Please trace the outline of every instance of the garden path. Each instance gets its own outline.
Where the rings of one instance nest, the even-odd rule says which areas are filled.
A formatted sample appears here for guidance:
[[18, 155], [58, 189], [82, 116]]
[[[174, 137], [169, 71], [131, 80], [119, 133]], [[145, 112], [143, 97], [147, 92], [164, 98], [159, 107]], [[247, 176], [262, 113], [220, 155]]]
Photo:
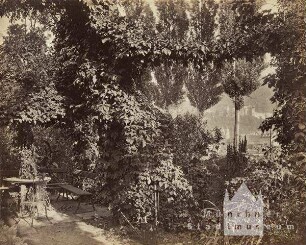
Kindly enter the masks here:
[[33, 228], [29, 224], [29, 220], [21, 220], [15, 227], [18, 236], [28, 245], [120, 245], [122, 244], [127, 245], [131, 244], [136, 245], [137, 243], [132, 242], [117, 235], [111, 230], [102, 229], [97, 226], [90, 225], [94, 220], [109, 219], [111, 218], [111, 214], [106, 207], [97, 207], [95, 212], [92, 211], [91, 205], [82, 204], [78, 214], [73, 213], [77, 204], [75, 201], [67, 200], [53, 203], [52, 207], [48, 210], [48, 215], [50, 222], [43, 215], [34, 221]]

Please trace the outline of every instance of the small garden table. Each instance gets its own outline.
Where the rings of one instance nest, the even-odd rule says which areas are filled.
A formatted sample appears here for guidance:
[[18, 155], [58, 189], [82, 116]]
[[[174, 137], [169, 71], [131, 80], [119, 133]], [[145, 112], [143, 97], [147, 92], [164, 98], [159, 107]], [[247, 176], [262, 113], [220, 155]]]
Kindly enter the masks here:
[[[48, 220], [47, 212], [48, 200], [47, 196], [38, 196], [38, 191], [37, 193], [38, 188], [46, 189], [45, 188], [46, 184], [50, 181], [51, 178], [47, 178], [41, 179], [42, 178], [28, 179], [13, 177], [9, 178], [2, 179], [12, 185], [16, 185], [20, 187], [20, 193], [18, 202], [18, 206], [19, 212], [22, 215], [26, 206], [27, 207], [29, 208], [28, 212], [29, 212], [32, 219], [32, 224], [33, 226], [34, 213], [34, 209], [38, 210], [38, 206], [37, 206], [39, 202], [43, 203], [43, 204], [45, 208], [45, 214]], [[24, 188], [26, 189], [25, 193], [21, 193]]]

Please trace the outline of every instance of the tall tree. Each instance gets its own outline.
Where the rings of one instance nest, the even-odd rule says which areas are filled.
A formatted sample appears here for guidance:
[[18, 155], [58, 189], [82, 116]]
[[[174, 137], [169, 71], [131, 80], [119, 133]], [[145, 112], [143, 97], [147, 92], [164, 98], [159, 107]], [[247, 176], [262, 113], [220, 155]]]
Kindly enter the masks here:
[[61, 118], [65, 114], [62, 105], [62, 97], [57, 93], [53, 79], [56, 68], [54, 60], [49, 52], [47, 47], [43, 29], [33, 27], [27, 28], [27, 26], [18, 24], [9, 26], [7, 36], [4, 37], [4, 41], [1, 47], [0, 58], [0, 78], [2, 95], [0, 110], [1, 108], [1, 125], [14, 125], [19, 132], [18, 138], [19, 140], [19, 145], [30, 145], [31, 132], [29, 124], [34, 123], [50, 123]]
[[[187, 14], [188, 4], [183, 0], [160, 0], [155, 2], [158, 12], [158, 17], [157, 30], [166, 42], [176, 45], [187, 39], [189, 27], [189, 22]], [[178, 62], [166, 60], [159, 66], [154, 69], [155, 75], [158, 85], [158, 96], [156, 99], [157, 105], [163, 108], [167, 108], [170, 104], [177, 103], [183, 97], [183, 93], [182, 89], [186, 78], [186, 69]], [[172, 52], [165, 48], [164, 52]]]
[[[219, 68], [215, 66], [213, 62], [209, 62], [199, 71], [194, 64], [190, 64], [187, 70], [188, 74], [186, 84], [188, 91], [188, 97], [191, 102], [191, 104], [198, 108], [202, 112], [220, 101], [220, 96], [223, 91], [222, 85], [219, 77], [220, 72]], [[215, 35], [217, 26], [216, 21], [218, 6], [214, 0], [194, 0], [190, 2], [190, 30], [189, 41], [195, 43], [206, 45], [206, 49], [212, 49], [215, 42]]]
[[222, 81], [225, 93], [227, 93], [232, 100], [234, 104], [235, 111], [234, 134], [234, 145], [238, 150], [239, 136], [239, 111], [242, 107], [244, 102], [244, 96], [248, 96], [258, 88], [260, 84], [260, 74], [264, 67], [263, 59], [257, 59], [251, 62], [241, 59], [239, 60], [233, 62], [235, 63], [225, 63], [222, 72]]
[[190, 40], [193, 42], [204, 42], [211, 45], [214, 41], [214, 37], [216, 33], [216, 29], [217, 25], [216, 21], [218, 8], [218, 4], [213, 0], [191, 0], [190, 3]]
[[[239, 111], [243, 105], [244, 100], [243, 97], [249, 95], [259, 87], [260, 83], [259, 79], [261, 72], [264, 68], [263, 59], [258, 58], [256, 59], [240, 59], [229, 62], [225, 61], [221, 72], [222, 82], [224, 90], [233, 101], [235, 110], [234, 135], [233, 143], [237, 150], [238, 149], [239, 137]], [[246, 33], [248, 29], [255, 30], [258, 20], [251, 19], [258, 14], [259, 7], [255, 0], [246, 2], [242, 1], [232, 2], [228, 2], [224, 1], [220, 3], [219, 20], [218, 39], [224, 40], [224, 42], [231, 46], [231, 42], [240, 43], [242, 40], [242, 36]]]
[[187, 5], [186, 1], [182, 0], [159, 0], [155, 2], [158, 12], [158, 17], [157, 30], [163, 35], [164, 39], [168, 41], [168, 42], [177, 43], [181, 40], [185, 40], [189, 27], [189, 22], [187, 14], [188, 5]]
[[[160, 91], [159, 104], [164, 108], [171, 104], [176, 103], [186, 95], [193, 106], [197, 107], [201, 111], [205, 110], [219, 101], [222, 88], [218, 74], [218, 68], [211, 63], [204, 65], [200, 72], [197, 65], [192, 62], [185, 64], [164, 62], [164, 64], [156, 70], [155, 74]], [[159, 26], [159, 30], [163, 30], [167, 35], [167, 40], [174, 42], [178, 40], [196, 45], [203, 45], [200, 50], [203, 54], [207, 50], [213, 47], [214, 41], [214, 34], [216, 25], [215, 20], [218, 5], [211, 1], [195, 1], [183, 4], [179, 1], [162, 1], [158, 2], [160, 18]], [[187, 88], [187, 93], [184, 94], [183, 87]], [[168, 7], [169, 11], [165, 11]]]

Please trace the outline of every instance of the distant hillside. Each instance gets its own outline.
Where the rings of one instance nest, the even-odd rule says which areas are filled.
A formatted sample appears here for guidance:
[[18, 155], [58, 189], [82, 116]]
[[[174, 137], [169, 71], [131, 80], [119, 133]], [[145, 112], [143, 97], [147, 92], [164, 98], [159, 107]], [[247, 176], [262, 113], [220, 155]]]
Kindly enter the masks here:
[[[273, 111], [274, 105], [271, 103], [270, 98], [272, 97], [273, 93], [272, 89], [268, 88], [268, 86], [261, 86], [254, 92], [248, 97], [245, 97], [245, 101], [244, 105], [247, 106], [254, 106], [256, 111], [256, 112], [265, 113], [272, 113]], [[232, 109], [234, 108], [231, 99], [225, 94], [224, 94], [220, 102], [208, 110], [209, 113], [213, 113], [219, 111], [228, 106]]]
[[[248, 97], [245, 98], [244, 108], [241, 109], [240, 114], [240, 135], [252, 135], [257, 132], [258, 132], [258, 128], [263, 120], [268, 117], [272, 115], [273, 110], [274, 106], [271, 102], [270, 99], [274, 92], [266, 86], [262, 86]], [[234, 119], [234, 108], [233, 103], [229, 97], [224, 94], [220, 102], [208, 110], [204, 114], [204, 119], [207, 120], [208, 126], [210, 128], [218, 127], [222, 129], [224, 138], [228, 139], [233, 137]]]
[[272, 113], [275, 106], [271, 103], [270, 99], [273, 95], [273, 90], [271, 89], [267, 86], [261, 86], [261, 87], [251, 94], [250, 97], [246, 97], [245, 101], [245, 105], [250, 105], [254, 106], [257, 112], [266, 113]]

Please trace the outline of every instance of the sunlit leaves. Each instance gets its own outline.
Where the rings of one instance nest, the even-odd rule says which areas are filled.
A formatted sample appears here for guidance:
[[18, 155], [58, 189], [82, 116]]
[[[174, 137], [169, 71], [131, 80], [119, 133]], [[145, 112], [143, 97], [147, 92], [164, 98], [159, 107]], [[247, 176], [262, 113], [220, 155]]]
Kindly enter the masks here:
[[15, 120], [19, 122], [26, 122], [35, 124], [39, 123], [44, 124], [48, 123], [52, 121], [59, 120], [65, 116], [65, 111], [63, 107], [63, 99], [57, 92], [53, 86], [49, 86], [51, 87], [46, 87], [40, 90], [39, 92], [32, 94], [27, 102], [25, 109], [18, 114]]
[[297, 0], [289, 2], [283, 1], [279, 1], [278, 25], [274, 27], [278, 32], [277, 38], [279, 41], [279, 46], [274, 52], [277, 68], [275, 74], [266, 78], [265, 82], [274, 89], [274, 94], [271, 101], [278, 104], [278, 108], [274, 112], [273, 116], [264, 121], [260, 128], [263, 130], [268, 130], [272, 129], [276, 130], [278, 134], [277, 139], [281, 144], [285, 150], [290, 146], [290, 151], [304, 151], [306, 142], [306, 133], [305, 128], [298, 126], [304, 123], [306, 114], [305, 105], [305, 72], [306, 68], [305, 61], [305, 49], [306, 51], [305, 38], [304, 5], [304, 1]]
[[234, 102], [237, 109], [240, 109], [243, 105], [243, 96], [247, 96], [257, 89], [260, 85], [260, 77], [261, 73], [265, 67], [262, 59], [259, 58], [249, 62], [243, 59], [240, 59], [236, 61], [230, 62], [226, 62], [223, 67], [221, 73], [221, 78], [224, 90]]
[[24, 25], [13, 25], [9, 27], [8, 35], [4, 37], [4, 42], [1, 48], [1, 79], [3, 94], [3, 106], [1, 109], [5, 111], [6, 117], [4, 120], [16, 120], [20, 122], [41, 123], [48, 122], [53, 119], [57, 119], [59, 115], [63, 116], [64, 113], [61, 107], [61, 99], [56, 90], [52, 81], [54, 74], [55, 67], [51, 55], [47, 52], [46, 39], [42, 30], [38, 28], [34, 28], [27, 30]]
[[[159, 213], [160, 214], [159, 221], [164, 226], [173, 226], [173, 219], [178, 219], [177, 215], [184, 212], [188, 214], [189, 204], [193, 205], [192, 196], [192, 187], [190, 186], [181, 169], [173, 164], [171, 158], [162, 161], [153, 169], [146, 169], [139, 175], [137, 179], [127, 190], [124, 195], [124, 199], [120, 201], [125, 203], [124, 207], [126, 208], [128, 204], [132, 205], [135, 209], [130, 218], [138, 225], [146, 219], [150, 222], [154, 216], [155, 205], [152, 197], [155, 193], [154, 189], [158, 190], [161, 203]], [[176, 211], [172, 212], [174, 208]]]

